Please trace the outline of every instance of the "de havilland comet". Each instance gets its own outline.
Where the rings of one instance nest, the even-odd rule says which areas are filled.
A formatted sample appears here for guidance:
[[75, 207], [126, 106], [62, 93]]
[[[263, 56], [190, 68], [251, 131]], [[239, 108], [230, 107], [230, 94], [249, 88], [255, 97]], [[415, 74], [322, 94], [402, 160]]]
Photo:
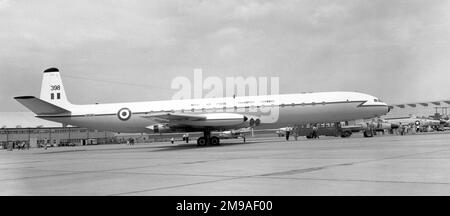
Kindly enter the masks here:
[[376, 97], [366, 94], [354, 92], [326, 92], [253, 96], [174, 100], [81, 105], [76, 105], [69, 102], [66, 95], [58, 68], [50, 68], [44, 71], [41, 90], [39, 99], [33, 96], [20, 96], [14, 98], [33, 112], [40, 118], [61, 123], [65, 125], [71, 125], [107, 131], [130, 133], [149, 133], [191, 131], [203, 132], [203, 136], [197, 139], [198, 146], [213, 145], [219, 145], [219, 137], [211, 136], [211, 131], [229, 130], [250, 127], [265, 129], [270, 128], [277, 128], [287, 125], [323, 122], [337, 122], [378, 117], [386, 114], [389, 110], [388, 105]]

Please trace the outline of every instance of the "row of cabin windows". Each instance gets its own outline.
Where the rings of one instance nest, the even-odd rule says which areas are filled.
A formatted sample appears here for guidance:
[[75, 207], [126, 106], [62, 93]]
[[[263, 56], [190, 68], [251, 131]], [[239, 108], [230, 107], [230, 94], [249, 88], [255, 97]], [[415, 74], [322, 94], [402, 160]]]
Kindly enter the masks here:
[[[277, 106], [282, 107], [291, 106], [293, 107], [297, 105], [305, 106], [306, 104], [307, 103], [297, 104], [293, 103], [291, 104], [287, 104], [273, 105], [275, 104], [270, 105], [254, 106], [250, 106], [240, 107], [234, 106], [233, 109], [235, 110], [244, 108], [256, 108], [273, 107]], [[207, 110], [217, 109], [223, 109], [224, 111], [231, 108], [225, 107], [221, 108], [209, 108], [195, 109], [194, 108], [190, 109], [191, 113], [192, 112], [199, 111], [203, 111], [203, 112]], [[319, 103], [312, 102], [311, 105], [320, 105], [318, 104], [324, 105], [327, 103], [323, 102]], [[181, 109], [181, 112], [184, 112], [189, 110], [189, 109]]]
[[[313, 105], [320, 104], [324, 105], [327, 103], [324, 101], [320, 102], [312, 102], [309, 104]], [[237, 102], [240, 104], [245, 104], [254, 103], [254, 101], [245, 101], [241, 102]], [[226, 105], [226, 103], [216, 103], [216, 105]], [[191, 104], [191, 106], [199, 106], [202, 104]], [[381, 100], [377, 99], [373, 100], [376, 102], [378, 101], [381, 102]], [[282, 107], [287, 106], [287, 104], [281, 104]], [[264, 106], [274, 106], [274, 104], [270, 105], [261, 105]], [[306, 105], [306, 103], [303, 103], [299, 105], [303, 105], [302, 106]], [[295, 103], [293, 103], [289, 105], [295, 106]], [[346, 102], [350, 102], [347, 98]], [[263, 103], [268, 103], [265, 101], [263, 101]], [[208, 105], [212, 105], [210, 104], [205, 104]], [[272, 102], [274, 101], [269, 101]]]
[[[51, 93], [50, 98], [51, 96], [51, 100], [54, 100], [54, 93]], [[57, 99], [60, 99], [60, 93], [57, 93], [56, 96]]]
[[[306, 104], [306, 103], [297, 104], [293, 103], [289, 104], [285, 104], [275, 105], [276, 104], [266, 105], [257, 106], [251, 105], [253, 106], [237, 107], [238, 106], [230, 107], [225, 107], [225, 106], [221, 108], [220, 107], [212, 108], [207, 108], [197, 109], [193, 108], [189, 109], [181, 109], [181, 112], [190, 112], [188, 111], [195, 112], [204, 112], [207, 110], [214, 110], [214, 109], [218, 110], [222, 109], [224, 112], [228, 109], [234, 109], [235, 111], [238, 109], [258, 108], [273, 107], [277, 107], [275, 106], [281, 107], [292, 106], [292, 107], [300, 105], [300, 106], [313, 105], [324, 105], [327, 103], [324, 101], [322, 102], [314, 102]], [[165, 112], [167, 110], [161, 110], [161, 112]], [[175, 112], [175, 110], [171, 110], [171, 112]], [[351, 102], [348, 100], [346, 100], [346, 102]], [[149, 111], [152, 112], [154, 111]]]

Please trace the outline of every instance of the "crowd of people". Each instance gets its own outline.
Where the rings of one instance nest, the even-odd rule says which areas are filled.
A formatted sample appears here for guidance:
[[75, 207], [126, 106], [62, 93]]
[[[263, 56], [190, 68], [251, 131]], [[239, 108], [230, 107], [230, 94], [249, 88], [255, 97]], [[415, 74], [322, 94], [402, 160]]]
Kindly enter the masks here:
[[30, 149], [30, 146], [28, 142], [22, 141], [11, 141], [13, 142], [8, 142], [3, 144], [3, 149], [7, 149], [8, 151], [12, 151], [14, 149], [22, 150], [26, 150]]
[[135, 140], [132, 138], [128, 138], [126, 142], [127, 145], [134, 145], [135, 144]]
[[403, 124], [399, 123], [399, 127], [395, 129], [392, 129], [391, 134], [400, 135], [405, 135], [414, 133], [418, 133], [424, 131], [431, 131], [434, 129], [430, 126], [423, 128], [420, 127], [422, 126], [415, 124]]
[[[298, 140], [298, 136], [300, 136], [300, 129], [297, 125], [293, 127], [287, 127], [286, 130], [285, 137], [287, 141], [290, 139], [290, 136], [292, 132], [293, 137], [294, 135], [295, 140]], [[312, 127], [312, 131], [310, 135], [306, 136], [309, 138], [315, 139], [319, 139], [319, 135], [318, 130], [319, 132], [319, 127], [315, 123]]]

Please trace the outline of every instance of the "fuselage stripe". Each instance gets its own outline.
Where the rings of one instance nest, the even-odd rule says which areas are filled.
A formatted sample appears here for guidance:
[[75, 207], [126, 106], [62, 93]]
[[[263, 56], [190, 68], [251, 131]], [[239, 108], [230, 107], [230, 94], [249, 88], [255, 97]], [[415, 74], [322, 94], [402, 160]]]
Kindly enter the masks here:
[[[296, 106], [317, 106], [331, 104], [338, 104], [357, 103], [361, 103], [356, 107], [382, 107], [386, 105], [363, 105], [368, 101], [338, 101], [336, 102], [329, 102], [307, 103], [282, 104], [270, 105], [254, 106], [250, 107], [246, 106], [240, 107], [228, 107], [222, 108], [224, 107], [212, 108], [206, 108], [201, 112], [213, 110], [224, 109], [228, 111], [230, 110], [237, 109], [262, 108], [270, 108], [276, 106], [282, 108]], [[41, 118], [54, 118], [75, 117], [83, 117], [102, 116], [106, 116], [117, 115], [117, 113], [108, 113], [106, 114], [96, 114], [74, 115], [41, 115], [35, 116]], [[173, 111], [182, 113], [190, 111], [192, 109], [182, 109], [185, 111], [179, 110], [171, 110], [163, 111], [159, 110], [158, 112], [173, 112]], [[157, 111], [147, 111], [145, 112], [133, 112], [130, 114], [134, 115], [147, 114], [156, 112]], [[197, 111], [192, 113], [202, 114], [199, 111], [204, 109], [193, 109]]]

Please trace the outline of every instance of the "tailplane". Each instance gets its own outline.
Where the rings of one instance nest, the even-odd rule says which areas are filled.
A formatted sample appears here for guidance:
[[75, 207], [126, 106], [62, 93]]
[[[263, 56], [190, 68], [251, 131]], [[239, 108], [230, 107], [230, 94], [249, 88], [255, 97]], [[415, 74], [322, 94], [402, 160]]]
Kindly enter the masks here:
[[13, 98], [15, 99], [20, 103], [29, 109], [33, 112], [38, 115], [53, 115], [70, 114], [70, 111], [63, 108], [47, 102], [43, 100], [36, 98], [33, 96], [19, 96], [21, 97], [17, 97]]

